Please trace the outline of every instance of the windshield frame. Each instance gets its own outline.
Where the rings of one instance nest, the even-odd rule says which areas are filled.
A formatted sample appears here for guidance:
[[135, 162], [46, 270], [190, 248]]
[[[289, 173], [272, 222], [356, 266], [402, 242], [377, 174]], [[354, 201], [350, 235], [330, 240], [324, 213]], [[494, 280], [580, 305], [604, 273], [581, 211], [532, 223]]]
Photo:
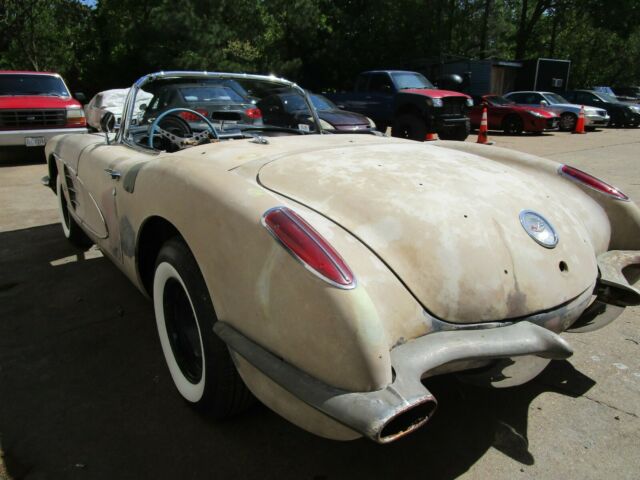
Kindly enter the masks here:
[[288, 87], [298, 92], [304, 99], [311, 113], [316, 129], [317, 134], [327, 134], [322, 128], [318, 113], [311, 100], [307, 91], [295, 83], [273, 75], [268, 75], [244, 74], [220, 72], [194, 71], [163, 71], [146, 75], [140, 78], [132, 85], [127, 96], [124, 107], [121, 125], [116, 134], [115, 142], [134, 147], [131, 143], [126, 141], [125, 132], [128, 132], [131, 125], [131, 120], [134, 115], [134, 100], [137, 96], [139, 90], [149, 83], [160, 79], [183, 78], [206, 79], [225, 79], [254, 80], [270, 82], [284, 87]]

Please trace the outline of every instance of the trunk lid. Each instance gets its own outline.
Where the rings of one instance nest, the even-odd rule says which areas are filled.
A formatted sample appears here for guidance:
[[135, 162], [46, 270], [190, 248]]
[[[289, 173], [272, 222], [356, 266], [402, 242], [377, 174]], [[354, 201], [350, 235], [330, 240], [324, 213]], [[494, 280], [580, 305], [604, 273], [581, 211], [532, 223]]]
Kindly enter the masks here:
[[[511, 319], [550, 309], [568, 301], [592, 286], [598, 274], [594, 250], [587, 228], [572, 212], [578, 193], [570, 188], [562, 189], [562, 181], [548, 186], [515, 168], [464, 152], [410, 142], [316, 149], [288, 155], [262, 166], [258, 176], [262, 185], [323, 214], [350, 232], [381, 258], [429, 312], [444, 320], [461, 323]], [[558, 246], [550, 250], [534, 242], [520, 224], [519, 215], [522, 210], [532, 210], [542, 215], [554, 226], [559, 238]]]

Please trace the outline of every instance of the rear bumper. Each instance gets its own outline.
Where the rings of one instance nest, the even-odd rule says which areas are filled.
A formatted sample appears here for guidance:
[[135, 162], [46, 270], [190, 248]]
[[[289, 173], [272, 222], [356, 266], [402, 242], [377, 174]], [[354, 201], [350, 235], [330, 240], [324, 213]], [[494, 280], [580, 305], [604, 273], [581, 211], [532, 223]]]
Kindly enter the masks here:
[[45, 143], [53, 137], [57, 135], [66, 134], [76, 134], [87, 133], [87, 128], [59, 128], [57, 129], [46, 129], [22, 130], [0, 131], [0, 146], [25, 146], [25, 137], [44, 137]]
[[383, 389], [374, 391], [352, 392], [333, 387], [305, 373], [251, 340], [225, 322], [217, 322], [213, 329], [234, 354], [243, 358], [269, 379], [303, 402], [335, 421], [379, 443], [388, 443], [424, 425], [436, 409], [437, 401], [420, 380], [442, 373], [466, 371], [480, 367], [488, 367], [468, 378], [479, 380], [490, 380], [492, 384], [507, 381], [495, 386], [509, 386], [524, 383], [538, 374], [551, 359], [566, 359], [572, 355], [572, 347], [558, 334], [567, 330], [577, 332], [595, 330], [608, 324], [622, 312], [625, 306], [640, 304], [640, 292], [630, 281], [627, 266], [640, 267], [640, 251], [610, 251], [597, 258], [601, 273], [594, 291], [589, 289], [567, 303], [553, 310], [512, 321], [465, 325], [442, 322], [434, 323], [432, 332], [394, 347], [390, 352], [394, 380]]

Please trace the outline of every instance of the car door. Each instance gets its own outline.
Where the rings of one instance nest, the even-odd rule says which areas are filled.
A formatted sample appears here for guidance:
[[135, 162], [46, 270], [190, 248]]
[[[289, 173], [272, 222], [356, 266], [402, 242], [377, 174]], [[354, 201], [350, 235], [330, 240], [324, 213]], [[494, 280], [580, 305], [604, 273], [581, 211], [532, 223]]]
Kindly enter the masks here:
[[368, 95], [368, 86], [370, 75], [365, 73], [362, 73], [357, 78], [353, 93], [349, 94], [346, 101], [342, 102], [346, 110], [352, 111], [363, 114], [368, 115], [366, 98]]
[[368, 95], [365, 96], [365, 104], [370, 117], [379, 121], [390, 121], [393, 116], [393, 100], [396, 90], [389, 73], [383, 72], [371, 73], [368, 88]]
[[122, 144], [109, 144], [105, 141], [91, 146], [83, 150], [79, 159], [77, 175], [81, 190], [81, 197], [84, 204], [84, 213], [82, 219], [86, 227], [98, 237], [97, 243], [100, 248], [116, 261], [123, 262], [123, 250], [130, 250], [130, 246], [122, 245], [121, 238], [122, 230], [128, 228], [126, 217], [121, 217], [118, 207], [118, 199], [126, 193], [125, 189], [130, 187], [130, 181], [126, 179], [128, 174], [140, 168], [144, 161], [153, 157], [153, 154], [144, 154]]
[[575, 103], [579, 105], [587, 105], [591, 106], [602, 107], [603, 102], [597, 97], [591, 93], [587, 92], [576, 92], [575, 97]]

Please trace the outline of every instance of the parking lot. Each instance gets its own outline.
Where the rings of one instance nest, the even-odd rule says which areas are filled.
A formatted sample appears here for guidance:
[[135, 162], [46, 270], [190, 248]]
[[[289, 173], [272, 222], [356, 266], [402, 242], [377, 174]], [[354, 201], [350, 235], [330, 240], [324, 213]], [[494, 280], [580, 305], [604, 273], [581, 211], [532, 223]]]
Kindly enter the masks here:
[[[366, 440], [344, 443], [328, 441], [304, 432], [259, 404], [235, 419], [217, 424], [191, 410], [175, 391], [158, 342], [152, 306], [107, 259], [94, 249], [84, 252], [75, 251], [64, 239], [57, 221], [55, 195], [39, 183], [47, 167], [37, 159], [6, 153], [0, 161], [0, 442], [10, 478], [157, 478], [283, 478], [306, 479], [377, 478], [435, 478], [500, 479], [527, 478], [636, 479], [640, 468], [640, 308], [630, 308], [612, 325], [595, 333], [564, 335], [576, 350], [570, 361], [552, 362], [542, 375], [527, 385], [507, 390], [485, 390], [465, 385], [450, 377], [433, 379], [428, 385], [440, 402], [436, 415], [425, 428], [389, 446], [380, 446]], [[607, 129], [583, 135], [558, 133], [520, 136], [489, 135], [497, 145], [535, 154], [584, 169], [619, 187], [635, 201], [640, 201], [640, 129]]]

